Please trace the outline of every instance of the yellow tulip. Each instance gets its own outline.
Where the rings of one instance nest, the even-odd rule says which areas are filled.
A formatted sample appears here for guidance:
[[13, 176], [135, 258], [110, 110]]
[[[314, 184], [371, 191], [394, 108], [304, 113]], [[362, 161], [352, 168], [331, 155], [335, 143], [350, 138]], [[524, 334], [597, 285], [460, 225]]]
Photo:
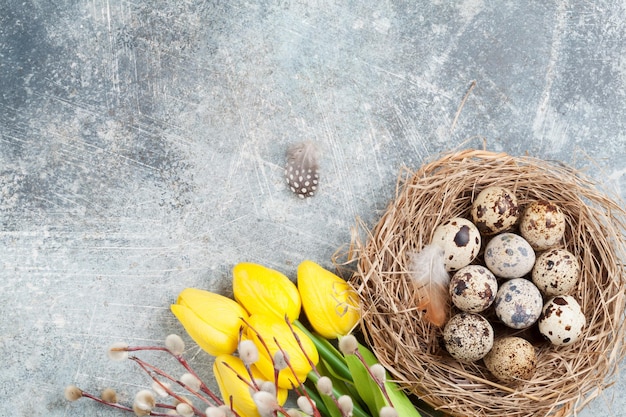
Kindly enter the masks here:
[[[213, 373], [220, 390], [223, 400], [228, 406], [232, 395], [233, 408], [240, 416], [251, 417], [261, 417], [252, 398], [251, 391], [247, 383], [238, 378], [238, 375], [249, 381], [249, 377], [243, 362], [237, 357], [230, 355], [220, 355], [215, 360], [213, 367]], [[284, 404], [288, 395], [288, 390], [279, 388], [277, 395], [277, 400], [280, 405]], [[263, 379], [262, 375], [257, 371], [253, 369], [252, 372], [255, 379], [259, 380]]]
[[325, 338], [332, 339], [349, 333], [360, 319], [358, 304], [358, 295], [349, 285], [346, 281], [315, 263], [309, 260], [305, 260], [298, 267], [297, 285], [302, 301], [304, 311], [313, 329]]
[[[274, 380], [274, 368], [272, 360], [280, 350], [274, 338], [285, 352], [294, 372], [287, 368], [281, 369], [278, 375], [278, 387], [289, 389], [293, 386], [299, 386], [299, 382], [304, 382], [308, 374], [312, 369], [307, 357], [316, 365], [319, 360], [319, 355], [312, 340], [298, 328], [293, 326], [293, 330], [300, 340], [302, 349], [298, 344], [290, 327], [283, 319], [268, 315], [252, 314], [247, 321], [249, 325], [246, 330], [246, 336], [255, 343], [259, 351], [259, 359], [254, 363], [254, 367], [260, 371], [264, 378], [270, 380]], [[267, 348], [262, 344], [257, 332], [264, 341]], [[303, 354], [302, 347], [307, 355]]]
[[275, 315], [282, 320], [287, 315], [290, 321], [297, 319], [301, 309], [301, 300], [295, 284], [287, 277], [278, 271], [253, 263], [239, 263], [233, 269], [233, 290], [235, 299], [247, 310], [250, 315], [255, 314]]
[[244, 308], [232, 299], [210, 292], [193, 288], [186, 288], [179, 295], [176, 304], [171, 305], [171, 310], [181, 323], [191, 338], [203, 349], [208, 353], [214, 356], [233, 353], [237, 349], [239, 330], [243, 325], [242, 318], [247, 319], [248, 315]]

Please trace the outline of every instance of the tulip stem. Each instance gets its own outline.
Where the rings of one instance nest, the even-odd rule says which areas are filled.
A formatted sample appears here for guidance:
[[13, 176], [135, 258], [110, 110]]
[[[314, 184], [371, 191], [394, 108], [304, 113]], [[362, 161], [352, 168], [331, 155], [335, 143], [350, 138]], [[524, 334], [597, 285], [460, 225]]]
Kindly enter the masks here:
[[333, 371], [344, 380], [352, 382], [352, 376], [344, 359], [340, 352], [326, 339], [319, 337], [311, 332], [300, 322], [296, 320], [294, 324], [312, 340], [316, 347], [321, 357], [323, 357]]
[[[353, 414], [354, 417], [370, 417], [362, 408], [358, 401], [354, 401], [354, 405]], [[333, 385], [332, 391], [332, 395], [331, 397], [338, 407], [337, 400], [341, 395], [350, 395], [342, 392]], [[319, 379], [322, 375], [314, 372], [309, 372], [308, 377], [313, 385], [316, 386]], [[309, 393], [312, 389], [305, 387]]]
[[[316, 366], [308, 355], [307, 355], [299, 337], [295, 331], [292, 325], [289, 321], [288, 317], [285, 316], [285, 320], [287, 323], [297, 343], [304, 355], [307, 359], [312, 369], [312, 373], [308, 373], [316, 376], [316, 383], [321, 375], [319, 371]], [[333, 401], [339, 410], [341, 410], [340, 405], [338, 401], [339, 396], [334, 394], [334, 387], [332, 392], [331, 397]], [[308, 395], [309, 392], [305, 387], [305, 391]], [[342, 410], [342, 416], [344, 414]]]
[[[326, 339], [318, 337], [306, 329], [298, 320], [293, 323], [310, 338], [316, 346], [318, 352], [326, 361], [332, 369], [346, 381], [352, 382], [352, 376], [350, 373], [341, 353], [334, 348]], [[309, 373], [309, 376], [314, 378], [313, 382], [317, 383], [321, 374], [317, 368], [306, 354], [305, 355], [309, 361], [313, 371]], [[355, 401], [353, 414], [359, 417], [369, 417]], [[342, 394], [334, 386], [331, 397], [339, 409], [337, 400]], [[299, 338], [294, 331], [291, 323], [286, 319], [287, 322], [302, 351], [304, 350]]]
[[306, 395], [314, 401], [316, 407], [323, 416], [329, 416], [331, 415], [319, 394], [313, 389], [306, 386], [306, 385], [302, 388], [306, 393]]

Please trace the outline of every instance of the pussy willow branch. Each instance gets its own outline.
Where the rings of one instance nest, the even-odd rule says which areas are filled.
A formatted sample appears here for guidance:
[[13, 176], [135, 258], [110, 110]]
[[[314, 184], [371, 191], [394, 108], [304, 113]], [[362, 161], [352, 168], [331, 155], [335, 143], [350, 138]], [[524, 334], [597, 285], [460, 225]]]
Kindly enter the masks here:
[[[207, 385], [203, 382], [199, 376], [191, 367], [182, 355], [174, 354], [172, 351], [165, 347], [157, 346], [129, 346], [121, 348], [112, 348], [111, 351], [127, 352], [150, 351], [154, 351], [165, 352], [169, 354], [177, 360], [181, 366], [187, 370], [191, 374], [200, 382], [200, 391], [207, 395], [219, 406], [224, 405], [223, 401], [209, 389]], [[179, 383], [174, 378], [173, 381]]]
[[[287, 354], [280, 345], [275, 336], [273, 339], [279, 349], [285, 358], [286, 363], [289, 369], [293, 375], [297, 383], [298, 387], [303, 387], [303, 383], [296, 374], [295, 370], [292, 365], [290, 360], [287, 359]], [[310, 397], [305, 389], [301, 390], [311, 405], [313, 409], [313, 417], [322, 417], [321, 414], [316, 406], [314, 401]], [[304, 353], [305, 356], [308, 360], [308, 354]], [[296, 385], [291, 381], [292, 386]]]
[[195, 414], [200, 415], [205, 415], [192, 404], [187, 401], [181, 396], [172, 391], [170, 388], [165, 385], [154, 376], [155, 373], [169, 380], [178, 384], [192, 394], [207, 404], [212, 405], [210, 401], [187, 385], [158, 368], [146, 362], [135, 356], [130, 356], [129, 358], [139, 365], [153, 380], [171, 396], [180, 402], [188, 403], [192, 408]]

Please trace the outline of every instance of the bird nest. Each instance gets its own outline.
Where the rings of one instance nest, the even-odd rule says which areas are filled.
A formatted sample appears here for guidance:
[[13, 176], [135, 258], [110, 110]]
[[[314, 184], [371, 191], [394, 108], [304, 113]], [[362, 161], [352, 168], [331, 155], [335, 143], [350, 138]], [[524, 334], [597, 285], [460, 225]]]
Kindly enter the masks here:
[[[468, 150], [445, 155], [414, 172], [404, 171], [399, 180], [396, 195], [373, 230], [362, 227], [353, 239], [350, 257], [357, 262], [357, 269], [349, 280], [360, 296], [362, 315], [361, 330], [381, 363], [387, 367], [395, 380], [408, 391], [444, 413], [455, 416], [570, 416], [581, 409], [614, 381], [619, 361], [624, 357], [625, 259], [625, 212], [622, 207], [595, 188], [593, 183], [580, 173], [560, 163], [477, 150]], [[418, 309], [408, 270], [408, 253], [417, 251], [430, 242], [434, 228], [450, 217], [470, 217], [471, 204], [476, 195], [486, 186], [501, 186], [514, 191], [521, 208], [532, 201], [547, 200], [560, 206], [567, 221], [562, 247], [578, 257], [582, 269], [579, 282], [572, 295], [579, 301], [587, 321], [581, 340], [569, 346], [553, 346], [541, 338], [536, 329], [518, 330], [496, 328], [496, 338], [506, 334], [524, 337], [536, 346], [537, 366], [533, 379], [514, 385], [502, 384], [491, 375], [482, 361], [470, 364], [460, 363], [448, 354], [442, 344], [442, 329], [426, 323]]]

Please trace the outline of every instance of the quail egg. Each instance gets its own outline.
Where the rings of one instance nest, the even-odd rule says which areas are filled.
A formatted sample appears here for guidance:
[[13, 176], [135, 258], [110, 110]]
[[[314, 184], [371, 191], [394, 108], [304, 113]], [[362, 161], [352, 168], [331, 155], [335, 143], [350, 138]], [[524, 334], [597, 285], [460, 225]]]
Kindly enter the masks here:
[[535, 262], [535, 254], [532, 248], [528, 242], [520, 236], [512, 233], [503, 233], [491, 239], [486, 246], [484, 256], [485, 265], [497, 276], [506, 279], [522, 277], [531, 271]]
[[482, 235], [493, 235], [507, 230], [516, 224], [519, 214], [519, 209], [517, 200], [514, 193], [504, 187], [492, 186], [484, 189], [480, 192], [472, 203], [471, 214], [473, 220]]
[[492, 348], [494, 337], [494, 332], [490, 323], [483, 317], [477, 314], [462, 312], [452, 317], [444, 327], [443, 336], [445, 347], [452, 357], [462, 362], [469, 363], [474, 362], [484, 357]]
[[521, 278], [516, 278], [504, 282], [499, 289], [494, 302], [495, 312], [498, 318], [507, 326], [516, 329], [522, 329], [530, 327], [537, 321], [541, 314], [543, 306], [543, 300], [540, 292], [537, 288], [531, 281]]
[[433, 244], [437, 244], [443, 248], [445, 257], [444, 262], [447, 271], [455, 271], [470, 264], [477, 256], [481, 247], [481, 237], [479, 231], [473, 223], [465, 218], [455, 217], [439, 225], [434, 231], [432, 241]]
[[468, 265], [455, 273], [451, 279], [449, 291], [453, 304], [462, 311], [477, 313], [485, 310], [492, 304], [495, 299], [498, 287], [496, 277], [486, 268], [479, 265]]
[[498, 379], [503, 382], [508, 383], [519, 381], [529, 380], [536, 370], [537, 356], [534, 346], [526, 340], [519, 337], [511, 336], [501, 338], [494, 341], [493, 347], [483, 360], [488, 370]]
[[524, 211], [520, 221], [520, 233], [530, 244], [536, 250], [545, 250], [559, 244], [564, 235], [565, 229], [565, 217], [559, 206], [548, 201], [541, 200], [531, 203]]
[[539, 255], [536, 260], [532, 272], [532, 280], [542, 293], [548, 296], [565, 295], [570, 293], [575, 287], [578, 281], [580, 270], [580, 266], [578, 261], [574, 255], [565, 249], [551, 249]]
[[542, 335], [553, 344], [559, 346], [566, 346], [574, 343], [580, 339], [583, 329], [586, 324], [586, 319], [578, 302], [572, 296], [564, 295], [554, 297], [547, 301], [543, 309], [540, 317], [538, 323], [539, 330]]

